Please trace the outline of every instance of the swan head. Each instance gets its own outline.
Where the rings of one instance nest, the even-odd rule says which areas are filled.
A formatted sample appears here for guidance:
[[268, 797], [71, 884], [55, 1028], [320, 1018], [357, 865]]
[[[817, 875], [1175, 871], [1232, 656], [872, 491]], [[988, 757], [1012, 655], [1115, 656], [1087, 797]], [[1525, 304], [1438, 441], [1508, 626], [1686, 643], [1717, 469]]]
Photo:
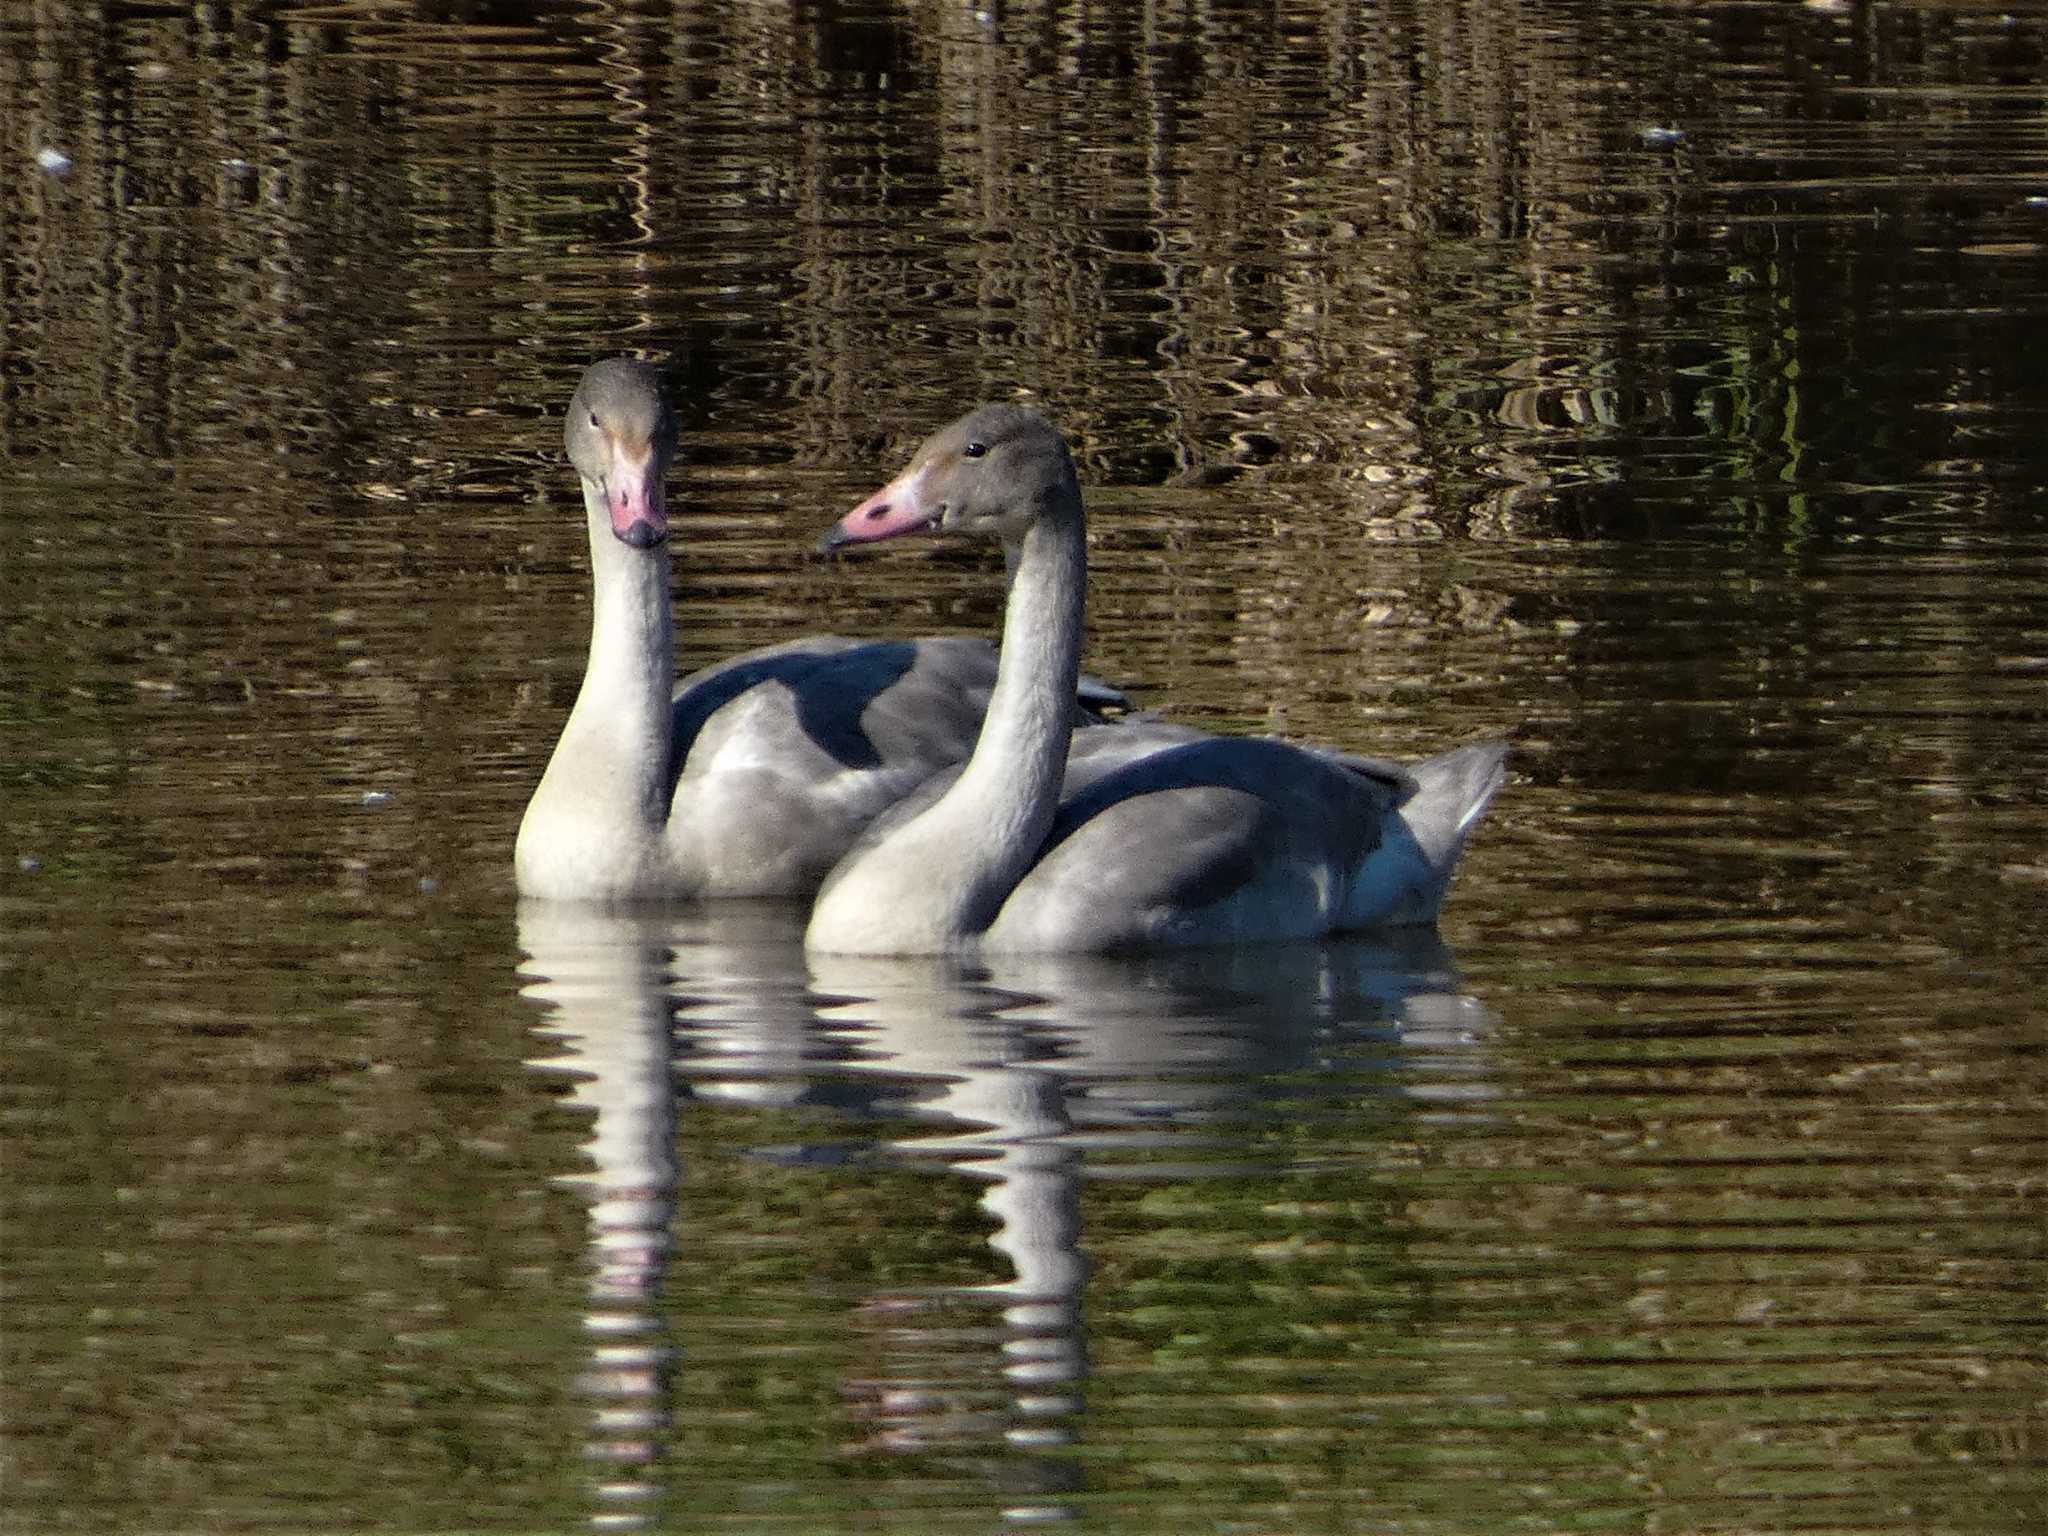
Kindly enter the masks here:
[[586, 370], [571, 399], [564, 426], [565, 447], [589, 495], [605, 503], [613, 536], [637, 550], [653, 548], [668, 538], [664, 478], [676, 450], [676, 418], [661, 396], [659, 369], [645, 363], [619, 358], [598, 362]]
[[825, 553], [849, 544], [876, 542], [923, 530], [999, 539], [1007, 545], [1017, 542], [1048, 510], [1080, 507], [1078, 479], [1066, 444], [1058, 430], [1034, 410], [1010, 404], [982, 405], [925, 440], [901, 474], [852, 510], [821, 538], [818, 548]]

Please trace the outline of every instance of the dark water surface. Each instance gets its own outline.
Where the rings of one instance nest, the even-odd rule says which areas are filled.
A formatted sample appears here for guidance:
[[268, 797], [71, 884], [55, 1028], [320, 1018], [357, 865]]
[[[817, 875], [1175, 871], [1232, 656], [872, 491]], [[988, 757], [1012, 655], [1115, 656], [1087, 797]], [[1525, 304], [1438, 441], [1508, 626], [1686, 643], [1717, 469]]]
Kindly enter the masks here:
[[[982, 1531], [1055, 1519], [1116, 1532], [2039, 1532], [2048, 1521], [2048, 918], [2048, 4], [1475, 1], [1131, 6], [344, 3], [5, 7], [0, 21], [0, 1527], [10, 1531]], [[580, 675], [587, 600], [581, 521], [558, 412], [583, 364], [622, 349], [682, 362], [678, 625], [687, 665], [797, 632], [992, 631], [1001, 579], [972, 555], [923, 548], [830, 567], [804, 555], [815, 533], [966, 399], [1030, 394], [1072, 431], [1094, 520], [1090, 666], [1180, 719], [1404, 756], [1510, 733], [1515, 766], [1434, 940], [973, 966], [805, 960], [783, 907], [614, 916], [519, 908], [509, 845]]]

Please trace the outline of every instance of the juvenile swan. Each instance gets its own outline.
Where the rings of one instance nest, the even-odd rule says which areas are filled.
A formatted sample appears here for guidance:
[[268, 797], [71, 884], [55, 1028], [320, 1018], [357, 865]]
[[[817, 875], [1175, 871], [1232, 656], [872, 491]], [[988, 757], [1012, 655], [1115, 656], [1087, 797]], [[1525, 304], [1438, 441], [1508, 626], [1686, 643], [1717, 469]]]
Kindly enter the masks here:
[[806, 947], [821, 952], [932, 954], [975, 950], [1078, 951], [1313, 938], [1339, 931], [1433, 922], [1468, 834], [1503, 779], [1504, 743], [1479, 742], [1406, 768], [1270, 739], [1224, 737], [1165, 725], [1132, 725], [1074, 737], [1070, 721], [1083, 623], [1086, 531], [1079, 483], [1064, 440], [1044, 418], [1015, 406], [985, 405], [926, 440], [897, 478], [845, 516], [821, 546], [879, 541], [922, 529], [1001, 541], [1011, 573], [995, 689], [973, 754], [956, 774], [943, 774], [875, 822], [827, 877], [807, 928]]
[[870, 644], [821, 635], [749, 652], [675, 682], [664, 475], [676, 450], [677, 430], [652, 366], [616, 358], [589, 367], [570, 402], [563, 436], [581, 481], [594, 587], [591, 639], [581, 690], [519, 828], [514, 858], [518, 890], [528, 897], [610, 902], [672, 897], [809, 895], [869, 821], [936, 771], [963, 759], [972, 747], [997, 672], [992, 647], [968, 638]]

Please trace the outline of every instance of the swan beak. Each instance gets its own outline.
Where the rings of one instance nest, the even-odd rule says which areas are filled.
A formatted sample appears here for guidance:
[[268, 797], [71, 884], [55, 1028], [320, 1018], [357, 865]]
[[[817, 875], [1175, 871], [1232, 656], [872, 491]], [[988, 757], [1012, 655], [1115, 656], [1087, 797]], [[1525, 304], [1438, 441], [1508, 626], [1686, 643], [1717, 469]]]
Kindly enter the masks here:
[[651, 443], [641, 443], [636, 451], [621, 439], [613, 438], [604, 488], [613, 535], [622, 542], [636, 549], [649, 549], [667, 540], [668, 528], [660, 462]]
[[937, 526], [945, 505], [931, 506], [925, 498], [922, 472], [915, 470], [889, 483], [853, 509], [822, 535], [817, 545], [818, 553], [829, 553], [849, 544], [877, 542]]

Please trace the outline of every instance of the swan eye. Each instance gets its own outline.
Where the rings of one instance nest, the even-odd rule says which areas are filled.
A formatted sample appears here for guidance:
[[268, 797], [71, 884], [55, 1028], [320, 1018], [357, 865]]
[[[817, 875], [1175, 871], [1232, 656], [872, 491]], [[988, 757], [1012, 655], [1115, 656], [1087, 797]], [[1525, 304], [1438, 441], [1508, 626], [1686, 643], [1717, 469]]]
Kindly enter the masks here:
[[988, 444], [978, 440], [968, 441], [962, 449], [963, 456], [971, 459], [983, 457], [988, 451]]
[[600, 427], [600, 422], [598, 414], [594, 411], [589, 414], [589, 423], [592, 428], [596, 428]]

